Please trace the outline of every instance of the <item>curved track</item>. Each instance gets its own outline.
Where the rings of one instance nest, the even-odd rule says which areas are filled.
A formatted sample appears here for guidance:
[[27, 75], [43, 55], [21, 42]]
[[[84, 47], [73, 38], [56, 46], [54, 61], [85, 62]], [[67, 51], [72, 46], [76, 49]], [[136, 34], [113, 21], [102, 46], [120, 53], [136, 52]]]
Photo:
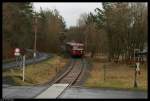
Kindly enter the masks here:
[[[80, 81], [79, 78], [80, 80], [80, 75], [81, 75], [85, 68], [85, 64], [84, 66], [85, 62], [83, 58], [83, 60], [79, 59], [70, 59], [72, 60], [68, 65], [66, 69], [65, 68], [63, 72], [62, 70], [62, 73], [52, 80], [52, 82], [47, 83], [49, 84], [37, 86], [31, 87], [33, 86], [9, 86], [9, 85], [5, 87], [3, 85], [3, 89], [6, 91], [6, 90], [11, 90], [15, 92], [19, 92], [17, 93], [11, 93], [10, 95], [6, 92], [5, 91], [5, 97], [16, 96], [17, 99], [17, 97], [24, 98], [23, 95], [24, 93], [26, 96], [27, 97], [31, 97], [31, 95], [33, 99], [34, 98], [45, 91], [47, 89], [52, 85], [56, 83], [67, 83], [70, 85], [66, 88], [73, 86], [75, 86], [73, 85], [77, 83], [76, 82]], [[22, 92], [22, 89], [26, 90], [33, 90], [32, 93], [33, 91], [33, 94], [29, 94], [24, 92]], [[55, 98], [60, 98], [58, 97], [62, 95], [60, 94], [63, 94], [64, 90], [65, 91], [67, 90], [65, 89]], [[29, 87], [33, 88], [35, 89], [31, 89]]]
[[63, 75], [59, 78], [58, 79], [55, 83], [68, 83], [69, 85], [73, 85], [76, 81], [80, 75], [82, 73], [84, 64], [83, 65], [83, 60], [75, 60], [71, 65], [71, 67], [66, 71], [64, 75]]
[[80, 75], [83, 74], [84, 70], [85, 72], [85, 66], [87, 66], [83, 64], [85, 64], [85, 60], [83, 59], [72, 59], [71, 63], [70, 64], [67, 69], [68, 70], [63, 71], [63, 73], [53, 80], [51, 81], [53, 82], [50, 82], [49, 86], [48, 86], [44, 89], [42, 90], [44, 91], [39, 92], [40, 93], [36, 95], [35, 97], [39, 95], [39, 94], [43, 94], [41, 93], [44, 92], [46, 89], [55, 84], [70, 84], [55, 98], [59, 98], [59, 97], [67, 88], [72, 86], [78, 82], [80, 81], [79, 78], [81, 79]]
[[61, 97], [61, 95], [67, 88], [72, 86], [78, 82], [80, 81], [79, 78], [81, 74], [85, 71], [85, 67], [84, 63], [85, 65], [84, 59], [79, 59], [77, 60], [73, 60], [73, 61], [69, 68], [67, 69], [69, 70], [65, 70], [67, 71], [63, 74], [53, 82], [53, 84], [56, 83], [54, 84], [58, 83], [63, 84], [64, 83], [65, 84], [69, 84], [69, 86], [62, 91], [57, 97], [58, 99], [60, 95]]

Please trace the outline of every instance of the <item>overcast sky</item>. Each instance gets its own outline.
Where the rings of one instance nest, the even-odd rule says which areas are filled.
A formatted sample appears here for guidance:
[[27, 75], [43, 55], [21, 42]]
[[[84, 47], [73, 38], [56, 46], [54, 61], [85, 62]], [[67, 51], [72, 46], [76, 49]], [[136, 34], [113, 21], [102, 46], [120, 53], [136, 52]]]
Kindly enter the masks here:
[[40, 10], [40, 6], [43, 10], [46, 9], [52, 9], [50, 10], [56, 9], [58, 10], [61, 16], [63, 16], [64, 19], [66, 23], [67, 28], [71, 26], [76, 26], [77, 22], [77, 21], [79, 18], [81, 14], [85, 13], [94, 12], [94, 9], [98, 7], [98, 8], [102, 8], [102, 7], [101, 3], [89, 3], [91, 2], [87, 3], [39, 3], [35, 2], [37, 3], [33, 3], [33, 6], [35, 11], [39, 11]]

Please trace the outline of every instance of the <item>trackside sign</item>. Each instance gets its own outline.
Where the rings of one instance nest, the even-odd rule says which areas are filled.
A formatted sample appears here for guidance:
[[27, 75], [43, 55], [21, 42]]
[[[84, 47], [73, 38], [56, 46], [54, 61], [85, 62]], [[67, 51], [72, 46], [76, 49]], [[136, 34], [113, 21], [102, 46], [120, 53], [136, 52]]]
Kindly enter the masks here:
[[19, 56], [20, 54], [20, 49], [19, 48], [15, 48], [14, 54], [15, 56]]

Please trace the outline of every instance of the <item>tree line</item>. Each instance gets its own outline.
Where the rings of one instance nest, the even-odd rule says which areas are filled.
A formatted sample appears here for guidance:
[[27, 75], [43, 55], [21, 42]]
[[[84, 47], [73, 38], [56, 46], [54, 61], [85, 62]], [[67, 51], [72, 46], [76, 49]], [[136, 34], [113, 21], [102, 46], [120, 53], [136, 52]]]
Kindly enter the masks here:
[[40, 11], [38, 12], [34, 12], [32, 3], [3, 3], [3, 15], [2, 22], [3, 38], [3, 59], [12, 58], [14, 55], [14, 48], [18, 47], [21, 48], [30, 49], [34, 49], [35, 33], [35, 29], [37, 32], [37, 39], [36, 37], [37, 45], [37, 49], [38, 51], [49, 52], [59, 52], [59, 47], [58, 47], [60, 43], [58, 40], [59, 38], [58, 39], [59, 34], [65, 30], [65, 22], [63, 18], [56, 9], [52, 10], [49, 9], [45, 10], [40, 9]]
[[[114, 59], [118, 60], [120, 56], [122, 56], [122, 60], [129, 60], [133, 59], [134, 49], [140, 49], [141, 52], [144, 49], [147, 44], [147, 25], [148, 20], [147, 9], [147, 5], [144, 3], [121, 3], [123, 2], [112, 3], [106, 2], [108, 3], [103, 2], [105, 3], [102, 3], [102, 9], [98, 8], [96, 8], [94, 13], [85, 14], [87, 13], [85, 13], [81, 15], [78, 21], [78, 26], [76, 27], [77, 31], [75, 32], [79, 33], [81, 33], [79, 40], [83, 40], [81, 41], [85, 43], [86, 52], [91, 53], [91, 57], [95, 57], [93, 56], [98, 53], [106, 54], [108, 57], [109, 61], [114, 60]], [[82, 39], [81, 35], [82, 36], [84, 37]]]
[[107, 55], [109, 60], [117, 59], [118, 60], [121, 55], [123, 60], [132, 60], [133, 56], [134, 49], [138, 49], [143, 50], [145, 45], [147, 44], [147, 34], [148, 34], [147, 30], [148, 14], [147, 5], [144, 3], [122, 3], [118, 2], [114, 3], [104, 2], [102, 4], [102, 8], [95, 8], [94, 13], [90, 12], [91, 13], [84, 13], [79, 17], [77, 26], [73, 26], [69, 28], [66, 28], [65, 22], [63, 18], [59, 13], [58, 9], [50, 10], [51, 9], [43, 10], [41, 8], [39, 12], [33, 12], [33, 3], [3, 3], [3, 16], [2, 20], [3, 24], [2, 23], [3, 37], [3, 59], [11, 58], [13, 55], [13, 49], [16, 47], [33, 49], [34, 47], [35, 29], [37, 32], [37, 51], [50, 52], [57, 53], [61, 51], [60, 47], [64, 41], [68, 41], [75, 40], [79, 42], [83, 42], [85, 45], [85, 49], [86, 53], [91, 53], [91, 57], [93, 57], [99, 53]]

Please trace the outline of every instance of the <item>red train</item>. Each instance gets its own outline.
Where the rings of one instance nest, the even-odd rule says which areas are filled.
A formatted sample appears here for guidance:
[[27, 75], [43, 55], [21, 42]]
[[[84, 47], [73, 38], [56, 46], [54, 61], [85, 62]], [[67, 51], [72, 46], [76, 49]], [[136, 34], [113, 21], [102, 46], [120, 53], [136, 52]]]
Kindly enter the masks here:
[[84, 55], [84, 44], [83, 43], [71, 42], [67, 42], [66, 45], [67, 52], [72, 56], [76, 56], [81, 57]]

